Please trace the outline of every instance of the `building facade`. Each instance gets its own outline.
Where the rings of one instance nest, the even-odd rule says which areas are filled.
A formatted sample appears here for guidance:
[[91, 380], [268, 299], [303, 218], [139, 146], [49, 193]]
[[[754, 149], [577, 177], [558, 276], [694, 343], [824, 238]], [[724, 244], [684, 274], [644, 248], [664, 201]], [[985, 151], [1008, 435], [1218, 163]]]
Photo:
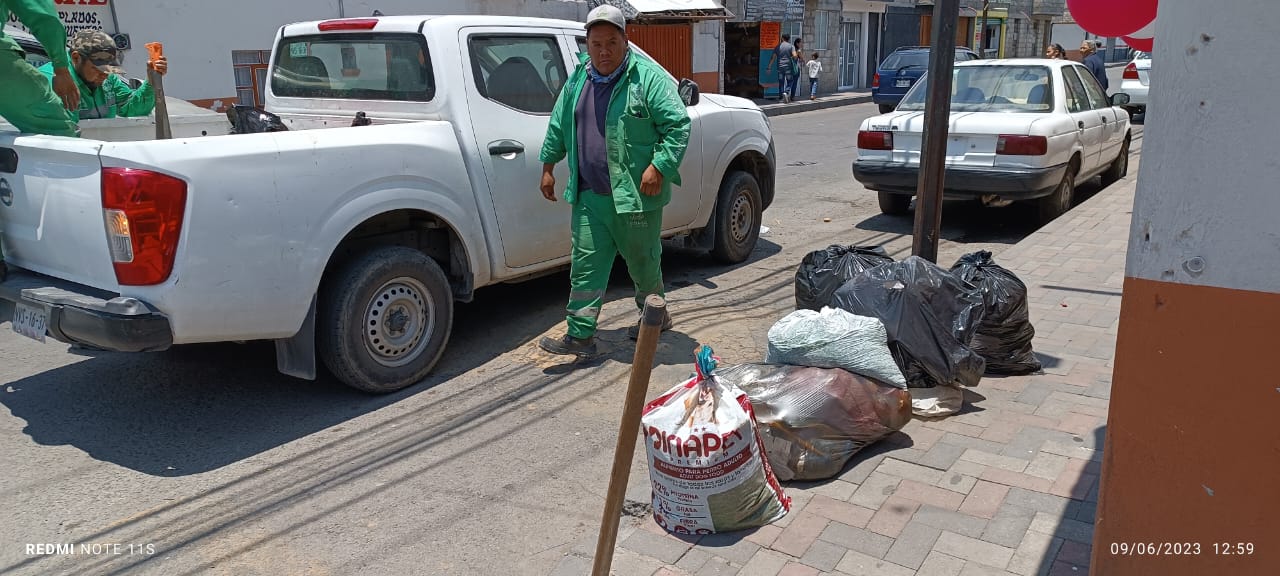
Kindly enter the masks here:
[[[956, 44], [971, 49], [987, 58], [1037, 57], [1044, 54], [1053, 32], [1053, 20], [1065, 12], [1065, 0], [960, 0]], [[934, 0], [894, 0], [886, 5], [886, 20], [881, 53], [885, 55], [902, 46], [928, 46], [931, 42]]]

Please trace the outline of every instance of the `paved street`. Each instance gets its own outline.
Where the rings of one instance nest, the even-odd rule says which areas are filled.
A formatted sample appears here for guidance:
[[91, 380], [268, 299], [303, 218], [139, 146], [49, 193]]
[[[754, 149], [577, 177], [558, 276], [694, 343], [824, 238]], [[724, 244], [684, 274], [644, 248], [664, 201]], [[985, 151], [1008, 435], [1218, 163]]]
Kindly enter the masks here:
[[[164, 353], [131, 356], [69, 349], [61, 343], [24, 340], [0, 323], [0, 469], [7, 489], [0, 493], [0, 574], [571, 574], [593, 547], [632, 350], [624, 329], [634, 321], [628, 281], [621, 267], [616, 269], [599, 336], [613, 353], [601, 364], [574, 370], [537, 350], [537, 338], [562, 332], [567, 274], [480, 290], [475, 303], [460, 305], [449, 350], [429, 381], [394, 396], [366, 397], [331, 380], [300, 382], [277, 374], [270, 343], [185, 346]], [[981, 543], [1021, 551], [1023, 524], [1048, 523], [1058, 501], [1009, 483], [1054, 480], [1077, 460], [990, 453], [991, 441], [1016, 446], [1015, 430], [1001, 415], [1054, 419], [1053, 429], [1075, 428], [1090, 449], [1101, 442], [1088, 435], [1106, 401], [1088, 401], [1083, 411], [1069, 408], [1057, 387], [986, 379], [977, 391], [995, 404], [929, 427], [914, 421], [902, 438], [869, 452], [848, 478], [821, 486], [795, 488], [797, 504], [872, 516], [843, 524], [859, 531], [876, 521], [900, 531], [838, 532], [841, 520], [798, 511], [777, 527], [804, 533], [781, 545], [751, 541], [726, 555], [672, 541], [645, 528], [653, 523], [626, 521], [618, 573], [651, 574], [663, 563], [704, 561], [687, 573], [734, 573], [758, 553], [818, 571], [860, 574], [849, 549], [879, 562], [899, 558], [893, 547], [908, 530], [956, 533], [937, 545], [958, 554]], [[762, 361], [768, 326], [792, 310], [794, 269], [805, 253], [831, 244], [882, 244], [898, 259], [910, 253], [911, 218], [880, 216], [874, 195], [861, 189], [850, 175], [857, 124], [876, 111], [870, 103], [772, 118], [779, 163], [776, 203], [764, 214], [768, 230], [749, 263], [731, 268], [714, 265], [705, 255], [670, 251], [664, 259], [675, 330], [663, 335], [649, 398], [687, 377], [698, 343], [711, 345], [726, 362]], [[949, 266], [960, 254], [990, 249], [997, 258], [1036, 230], [1033, 211], [1021, 206], [987, 210], [975, 205], [947, 204], [939, 263]], [[1033, 318], [1046, 346], [1069, 346], [1057, 371], [1086, 365], [1069, 359], [1102, 350], [1084, 346], [1065, 314]], [[80, 543], [120, 544], [102, 554], [29, 554], [26, 545]], [[1052, 253], [1020, 248], [1018, 272], [1030, 278], [1056, 270], [1052, 264], [1027, 268], [1036, 259], [1057, 262]], [[629, 498], [648, 500], [648, 481], [642, 450], [632, 471]], [[982, 529], [950, 514], [981, 494], [970, 507], [986, 515]], [[958, 465], [965, 491], [929, 489]], [[1000, 525], [1007, 531], [998, 544], [982, 536], [1007, 514], [1023, 514]], [[928, 507], [929, 521], [909, 522], [912, 495]], [[1142, 127], [1136, 127], [1130, 179], [1137, 173]], [[917, 461], [939, 457], [939, 450], [955, 456], [941, 469]], [[1014, 495], [1026, 505], [1010, 513], [994, 505]], [[819, 567], [799, 561], [805, 554], [826, 555]], [[1059, 307], [1058, 295], [1038, 295], [1045, 307]], [[1123, 207], [1121, 200], [1097, 212], [1098, 218]], [[1099, 191], [1091, 182], [1080, 192], [1087, 199]], [[820, 497], [847, 505], [812, 506]], [[1123, 261], [1123, 247], [1105, 246]], [[899, 563], [904, 574], [923, 568]]]

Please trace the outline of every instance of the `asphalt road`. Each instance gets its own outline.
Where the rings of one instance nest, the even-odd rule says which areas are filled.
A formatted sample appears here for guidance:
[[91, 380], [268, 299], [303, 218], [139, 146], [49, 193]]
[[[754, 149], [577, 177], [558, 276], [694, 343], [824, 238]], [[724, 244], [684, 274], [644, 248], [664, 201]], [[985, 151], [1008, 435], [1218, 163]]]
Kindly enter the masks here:
[[[376, 398], [349, 390], [327, 378], [313, 383], [277, 375], [272, 345], [262, 343], [185, 346], [162, 353], [139, 355], [82, 352], [52, 341], [40, 344], [0, 328], [0, 574], [363, 574], [547, 574], [569, 553], [593, 550], [632, 350], [624, 330], [635, 318], [624, 271], [618, 269], [608, 296], [601, 336], [613, 354], [601, 364], [574, 368], [535, 350], [538, 336], [561, 333], [567, 274], [481, 290], [475, 303], [460, 306], [446, 358], [427, 382], [398, 394]], [[764, 216], [769, 229], [748, 264], [719, 267], [702, 254], [668, 251], [665, 266], [676, 330], [663, 335], [649, 398], [687, 378], [695, 346], [708, 343], [728, 363], [762, 361], [767, 327], [794, 308], [792, 283], [796, 266], [806, 252], [833, 244], [884, 244], [896, 258], [910, 253], [912, 219], [879, 215], [874, 198], [850, 177], [856, 127], [876, 109], [869, 104], [774, 118], [779, 164], [778, 200]], [[948, 203], [939, 260], [945, 266], [975, 249], [999, 253], [1035, 229], [1032, 210], [1018, 205], [1000, 209]], [[638, 451], [628, 496], [647, 500], [647, 469]], [[31, 546], [74, 544], [73, 554]], [[1134, 153], [1141, 151], [1141, 128], [1135, 128]], [[1084, 197], [1098, 189], [1094, 182], [1080, 191]]]

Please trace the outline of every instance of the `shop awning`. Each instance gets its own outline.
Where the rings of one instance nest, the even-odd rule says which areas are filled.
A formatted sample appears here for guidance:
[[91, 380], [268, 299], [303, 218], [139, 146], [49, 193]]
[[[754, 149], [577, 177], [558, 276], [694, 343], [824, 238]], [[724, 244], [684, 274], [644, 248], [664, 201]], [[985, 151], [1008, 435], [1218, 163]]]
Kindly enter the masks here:
[[592, 8], [602, 4], [609, 4], [618, 7], [629, 20], [645, 21], [650, 20], [721, 20], [735, 17], [717, 0], [590, 0], [589, 5]]

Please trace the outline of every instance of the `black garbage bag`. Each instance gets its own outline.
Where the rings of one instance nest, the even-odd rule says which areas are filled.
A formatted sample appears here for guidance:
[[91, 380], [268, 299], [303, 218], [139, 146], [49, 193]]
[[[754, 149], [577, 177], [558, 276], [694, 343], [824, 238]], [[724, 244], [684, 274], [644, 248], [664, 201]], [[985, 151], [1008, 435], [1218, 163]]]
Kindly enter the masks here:
[[985, 312], [971, 343], [971, 348], [986, 360], [986, 374], [1023, 374], [1040, 370], [1042, 365], [1033, 353], [1032, 344], [1035, 332], [1029, 318], [1026, 285], [1012, 272], [996, 264], [990, 251], [980, 251], [962, 256], [951, 268], [951, 272], [980, 289], [983, 293]]
[[939, 386], [976, 386], [983, 375], [985, 361], [968, 346], [983, 316], [984, 302], [982, 294], [977, 288], [944, 269], [922, 258], [913, 256], [905, 260], [866, 270], [837, 290], [833, 299], [834, 306], [856, 314], [880, 319], [886, 327], [889, 347], [911, 388], [924, 388]]
[[795, 284], [796, 308], [820, 311], [825, 306], [830, 306], [832, 297], [836, 290], [863, 271], [884, 264], [894, 261], [881, 246], [850, 246], [832, 245], [825, 249], [812, 252], [805, 256], [797, 270]]
[[227, 110], [226, 114], [232, 126], [231, 134], [243, 134], [288, 131], [288, 128], [278, 116], [256, 107], [241, 105], [234, 105]]

